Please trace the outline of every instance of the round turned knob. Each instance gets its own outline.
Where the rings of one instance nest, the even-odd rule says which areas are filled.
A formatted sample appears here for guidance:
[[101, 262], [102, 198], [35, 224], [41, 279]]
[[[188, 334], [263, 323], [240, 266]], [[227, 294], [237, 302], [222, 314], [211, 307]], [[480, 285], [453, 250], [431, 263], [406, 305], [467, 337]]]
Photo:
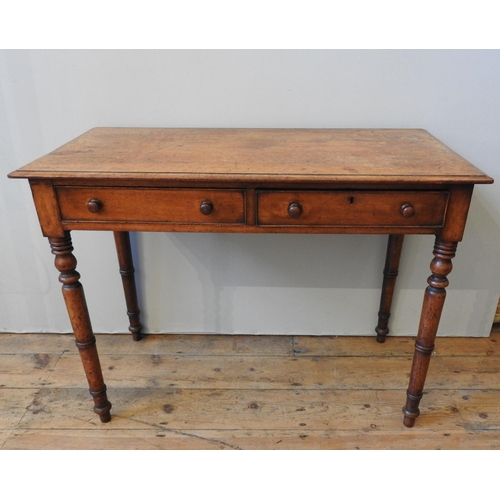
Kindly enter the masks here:
[[299, 217], [302, 213], [302, 207], [298, 202], [294, 202], [290, 204], [288, 208], [288, 212], [289, 216], [294, 217]]
[[208, 215], [212, 213], [213, 209], [213, 204], [209, 201], [203, 201], [200, 206], [200, 212], [204, 215]]
[[92, 199], [87, 203], [87, 207], [90, 212], [95, 213], [99, 212], [102, 209], [103, 205], [101, 201], [97, 199]]
[[410, 218], [414, 216], [415, 212], [415, 210], [412, 204], [408, 203], [406, 203], [401, 206], [400, 211], [403, 216], [407, 218]]

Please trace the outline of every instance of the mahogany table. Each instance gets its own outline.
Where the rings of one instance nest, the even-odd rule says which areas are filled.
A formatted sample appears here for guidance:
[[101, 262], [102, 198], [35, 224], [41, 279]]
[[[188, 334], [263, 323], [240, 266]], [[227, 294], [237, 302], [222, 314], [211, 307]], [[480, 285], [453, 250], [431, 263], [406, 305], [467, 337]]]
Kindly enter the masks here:
[[101, 230], [114, 232], [133, 340], [141, 340], [141, 328], [128, 231], [170, 231], [268, 233], [364, 233], [389, 235], [376, 337], [382, 343], [389, 331], [388, 323], [404, 234], [432, 234], [436, 236], [428, 284], [425, 293], [404, 412], [404, 425], [412, 427], [416, 418], [442, 309], [457, 244], [462, 238], [474, 185], [492, 183], [492, 179], [423, 130], [407, 129], [181, 129], [95, 128], [49, 154], [10, 174], [10, 178], [28, 178], [42, 231], [50, 243], [68, 312], [94, 404], [94, 410], [103, 422], [109, 422], [111, 405], [108, 400], [95, 341], [70, 236], [71, 230]]

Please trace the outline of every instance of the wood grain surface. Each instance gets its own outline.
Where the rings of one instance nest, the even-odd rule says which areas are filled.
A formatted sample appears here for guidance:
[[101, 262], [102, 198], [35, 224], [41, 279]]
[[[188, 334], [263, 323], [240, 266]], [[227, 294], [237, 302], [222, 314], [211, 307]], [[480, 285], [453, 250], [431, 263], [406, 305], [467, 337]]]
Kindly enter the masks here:
[[416, 182], [469, 183], [491, 183], [491, 179], [463, 158], [451, 150], [424, 130], [416, 129], [193, 129], [129, 128], [94, 128], [60, 148], [9, 175], [18, 178], [57, 178], [84, 179], [91, 176], [95, 179], [187, 179], [196, 181], [229, 179], [250, 182], [263, 181], [278, 178], [282, 181], [294, 179], [301, 182], [316, 181], [364, 182], [395, 182], [412, 180]]
[[[412, 430], [401, 424], [401, 411], [414, 339], [405, 337], [387, 338], [385, 344], [378, 344], [373, 337], [245, 336], [206, 335], [148, 335], [140, 343], [130, 342], [130, 335], [97, 335], [104, 369], [110, 383], [115, 412], [112, 421], [102, 425], [89, 411], [89, 396], [84, 375], [77, 368], [80, 360], [71, 335], [0, 334], [2, 382], [0, 389], [0, 449], [349, 449], [500, 449], [500, 421], [498, 371], [500, 351], [500, 331], [500, 327], [488, 338], [473, 339], [439, 338], [428, 378], [428, 389], [421, 405], [422, 413]], [[265, 379], [263, 373], [271, 370], [276, 380]]]

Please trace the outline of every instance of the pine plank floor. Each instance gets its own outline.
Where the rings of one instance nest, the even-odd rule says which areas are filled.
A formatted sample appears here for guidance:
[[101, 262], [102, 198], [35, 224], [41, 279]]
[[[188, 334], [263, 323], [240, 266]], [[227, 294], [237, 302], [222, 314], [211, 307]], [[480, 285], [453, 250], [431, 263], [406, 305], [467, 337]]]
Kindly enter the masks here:
[[413, 429], [402, 426], [402, 412], [413, 352], [414, 338], [389, 337], [385, 344], [378, 344], [373, 337], [241, 336], [209, 335], [150, 335], [137, 344], [127, 335], [97, 335], [97, 342], [109, 397], [113, 405], [112, 422], [102, 425], [92, 410], [92, 403], [72, 335], [40, 334], [0, 334], [0, 450], [65, 449], [283, 449], [306, 450], [329, 449], [500, 449], [500, 325], [495, 325], [489, 338], [438, 338], [427, 380], [420, 416]]

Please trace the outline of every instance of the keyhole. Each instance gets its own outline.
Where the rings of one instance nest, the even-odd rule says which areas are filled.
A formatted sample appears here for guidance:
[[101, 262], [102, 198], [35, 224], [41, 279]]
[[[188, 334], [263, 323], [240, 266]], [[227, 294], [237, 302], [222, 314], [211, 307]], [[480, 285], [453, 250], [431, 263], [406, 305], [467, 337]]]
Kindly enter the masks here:
[[348, 197], [348, 199], [351, 205], [354, 204], [354, 197], [352, 196], [350, 197]]

